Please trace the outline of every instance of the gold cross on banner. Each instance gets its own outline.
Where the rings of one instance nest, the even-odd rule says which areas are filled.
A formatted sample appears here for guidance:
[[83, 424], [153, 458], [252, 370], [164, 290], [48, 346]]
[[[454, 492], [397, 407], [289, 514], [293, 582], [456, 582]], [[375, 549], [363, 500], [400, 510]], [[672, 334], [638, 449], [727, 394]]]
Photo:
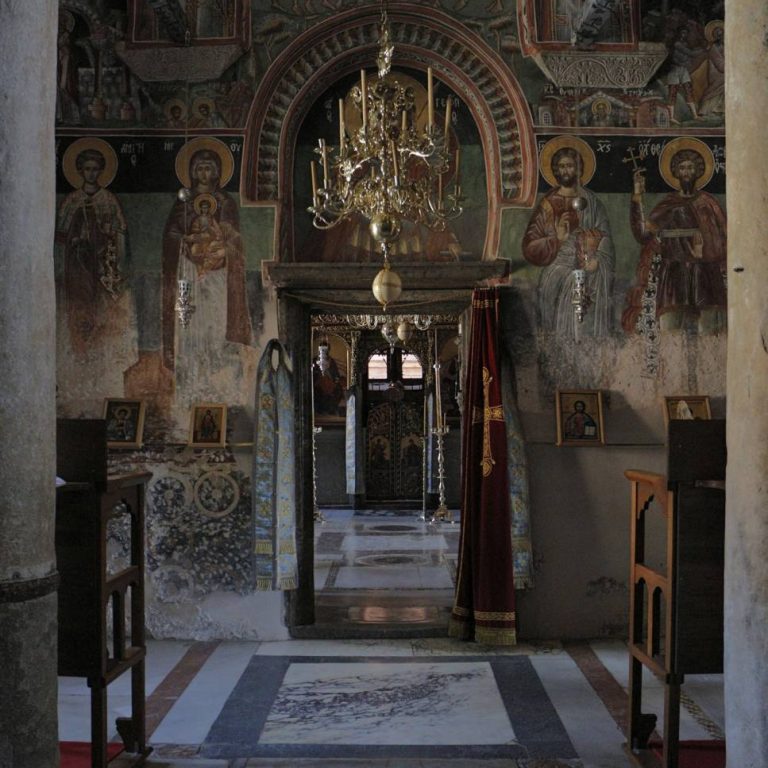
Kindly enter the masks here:
[[489, 476], [496, 462], [492, 456], [490, 434], [490, 421], [504, 421], [503, 405], [489, 406], [489, 391], [492, 378], [487, 368], [483, 367], [482, 371], [483, 387], [483, 400], [484, 406], [481, 410], [478, 406], [473, 409], [473, 424], [483, 422], [483, 451], [481, 463], [483, 477]]

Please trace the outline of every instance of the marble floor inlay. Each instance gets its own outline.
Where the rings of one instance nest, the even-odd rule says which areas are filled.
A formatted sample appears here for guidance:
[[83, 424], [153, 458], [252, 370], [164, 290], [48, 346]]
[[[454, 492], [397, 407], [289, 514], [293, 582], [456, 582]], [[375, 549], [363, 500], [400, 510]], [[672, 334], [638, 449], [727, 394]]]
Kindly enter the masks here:
[[[489, 664], [485, 662], [426, 663], [422, 664], [379, 662], [317, 664], [295, 663], [290, 666], [271, 709], [260, 739], [261, 744], [282, 743], [384, 745], [427, 745], [496, 744], [515, 743], [514, 735]], [[469, 724], [466, 713], [471, 711], [475, 719]]]
[[387, 534], [372, 535], [367, 533], [360, 535], [346, 537], [341, 548], [345, 551], [378, 551], [394, 547], [401, 550], [413, 550], [420, 551], [445, 550], [447, 546], [445, 539], [440, 535], [429, 535], [405, 534], [399, 535], [395, 538]]
[[200, 753], [206, 757], [278, 756], [308, 757], [495, 758], [537, 758], [568, 759], [577, 757], [570, 740], [528, 656], [412, 658], [392, 657], [340, 658], [274, 657], [255, 655], [247, 667], [206, 738]]

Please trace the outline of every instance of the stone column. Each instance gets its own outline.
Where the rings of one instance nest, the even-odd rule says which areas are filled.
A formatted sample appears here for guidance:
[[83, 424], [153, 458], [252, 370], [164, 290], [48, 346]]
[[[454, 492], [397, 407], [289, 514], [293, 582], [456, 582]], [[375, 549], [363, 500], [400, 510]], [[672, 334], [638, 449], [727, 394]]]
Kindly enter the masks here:
[[727, 471], [725, 597], [725, 700], [728, 767], [755, 768], [768, 765], [768, 667], [766, 660], [768, 629], [768, 223], [768, 202], [768, 90], [765, 85], [768, 74], [768, 7], [763, 0], [745, 0], [727, 5], [725, 42], [726, 60], [727, 183], [729, 308], [728, 313], [727, 413], [728, 466]]
[[58, 764], [57, 689], [57, 611], [54, 536], [55, 479], [55, 307], [52, 254], [55, 208], [54, 185], [54, 136], [57, 4], [48, 0], [0, 0], [0, 187], [3, 196], [0, 205], [0, 671], [0, 768], [56, 768]]

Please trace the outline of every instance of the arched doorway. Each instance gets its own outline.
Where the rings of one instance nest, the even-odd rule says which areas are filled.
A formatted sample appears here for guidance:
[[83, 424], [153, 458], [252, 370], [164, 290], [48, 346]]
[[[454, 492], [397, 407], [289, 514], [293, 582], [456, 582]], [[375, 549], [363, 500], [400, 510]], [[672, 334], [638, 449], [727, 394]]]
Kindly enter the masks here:
[[[306, 162], [319, 138], [332, 145], [334, 128], [326, 118], [326, 102], [334, 104], [362, 68], [372, 68], [379, 45], [379, 8], [366, 6], [341, 12], [302, 35], [275, 60], [254, 99], [247, 126], [244, 153], [246, 161], [241, 178], [241, 204], [274, 206], [276, 261], [262, 262], [264, 281], [277, 289], [280, 336], [294, 353], [295, 373], [303, 381], [296, 394], [296, 411], [303, 419], [297, 438], [300, 480], [297, 526], [299, 537], [299, 589], [287, 597], [289, 626], [295, 635], [316, 619], [313, 573], [316, 557], [312, 470], [312, 438], [330, 439], [331, 431], [316, 436], [312, 424], [312, 374], [311, 315], [326, 312], [381, 312], [371, 295], [371, 283], [380, 267], [380, 255], [368, 253], [366, 258], [319, 258], [318, 254], [345, 252], [334, 243], [314, 244], [307, 228], [306, 207], [311, 194]], [[469, 303], [473, 285], [508, 274], [509, 262], [497, 260], [503, 208], [533, 204], [537, 177], [535, 140], [527, 104], [520, 85], [496, 52], [466, 30], [460, 21], [435, 9], [422, 9], [412, 4], [393, 3], [387, 11], [396, 52], [392, 67], [425, 84], [428, 67], [433, 70], [443, 96], [450, 95], [459, 108], [459, 129], [472, 132], [458, 138], [462, 148], [462, 179], [474, 184], [476, 207], [469, 232], [456, 232], [463, 248], [431, 242], [422, 249], [423, 259], [414, 261], [405, 250], [394, 263], [405, 287], [400, 302], [418, 312], [463, 312]], [[344, 478], [344, 489], [354, 496], [364, 494], [365, 454], [360, 443], [361, 456], [345, 454], [330, 470], [363, 468]], [[354, 417], [357, 428], [364, 424], [364, 413], [351, 410], [347, 399], [345, 422]], [[356, 410], [363, 401], [360, 379], [352, 393]], [[385, 418], [382, 408], [375, 424], [398, 424], [398, 417]], [[412, 441], [406, 440], [398, 457], [406, 455]], [[418, 232], [407, 241], [418, 242]]]

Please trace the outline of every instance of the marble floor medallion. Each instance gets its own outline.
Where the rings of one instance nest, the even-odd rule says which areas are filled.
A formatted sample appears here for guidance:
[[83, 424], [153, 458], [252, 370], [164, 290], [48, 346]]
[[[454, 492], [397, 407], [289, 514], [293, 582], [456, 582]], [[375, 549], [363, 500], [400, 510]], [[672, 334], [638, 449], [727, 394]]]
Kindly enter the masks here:
[[367, 658], [254, 656], [231, 694], [203, 744], [201, 755], [212, 758], [263, 757], [335, 757], [358, 758], [396, 757], [451, 758], [575, 758], [575, 751], [530, 661], [525, 657]]
[[418, 531], [419, 527], [415, 525], [399, 524], [383, 524], [377, 525], [370, 526], [366, 529], [370, 531], [385, 532], [398, 533], [414, 531]]
[[431, 559], [429, 555], [419, 554], [374, 554], [355, 558], [354, 563], [356, 565], [370, 566], [405, 565], [431, 565]]
[[[490, 667], [486, 662], [428, 663], [390, 663], [374, 664], [362, 662], [334, 664], [297, 663], [290, 666], [268, 716], [260, 740], [262, 744], [315, 743], [372, 745], [395, 744], [494, 744], [517, 743]], [[465, 716], [471, 710], [477, 718], [469, 725]]]

